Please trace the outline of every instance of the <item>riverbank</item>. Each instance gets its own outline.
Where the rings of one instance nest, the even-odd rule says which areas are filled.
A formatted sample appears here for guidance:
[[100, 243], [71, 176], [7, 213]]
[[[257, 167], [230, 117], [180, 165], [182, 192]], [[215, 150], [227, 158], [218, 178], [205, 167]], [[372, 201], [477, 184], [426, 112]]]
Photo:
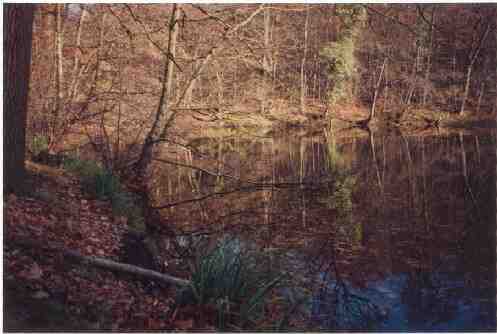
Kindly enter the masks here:
[[[152, 288], [147, 282], [127, 275], [97, 269], [84, 263], [76, 263], [64, 257], [62, 252], [51, 250], [48, 246], [52, 245], [86, 256], [102, 258], [115, 261], [122, 261], [124, 244], [128, 230], [125, 220], [114, 215], [109, 201], [93, 199], [82, 192], [82, 186], [78, 178], [62, 169], [34, 163], [27, 161], [29, 190], [20, 196], [10, 195], [4, 199], [4, 329], [17, 331], [94, 330], [155, 330], [167, 328], [185, 330], [179, 316], [172, 317], [171, 312], [174, 301], [175, 290], [171, 287]], [[25, 242], [41, 240], [46, 247], [27, 247]]]
[[[285, 105], [285, 107], [271, 108], [264, 113], [243, 111], [241, 109], [219, 115], [213, 120], [198, 119], [187, 114], [179, 116], [176, 123], [178, 137], [191, 139], [209, 137], [238, 137], [253, 136], [266, 137], [290, 131], [303, 131], [308, 132], [319, 131], [328, 127], [331, 121], [334, 130], [340, 131], [355, 128], [365, 128], [365, 122], [368, 118], [370, 109], [357, 105], [339, 107], [332, 111], [326, 111], [325, 105], [309, 105], [304, 112], [296, 108]], [[488, 113], [478, 113], [468, 111], [462, 115], [437, 110], [413, 108], [404, 112], [397, 111], [381, 112], [377, 113], [373, 121], [369, 123], [369, 130], [387, 132], [392, 131], [406, 133], [416, 133], [430, 128], [442, 130], [477, 129], [491, 129], [497, 128], [497, 123], [495, 115]]]
[[[270, 281], [261, 277], [254, 279], [256, 272], [247, 263], [255, 259], [243, 255], [244, 266], [233, 260], [242, 261], [242, 255], [237, 253], [223, 261], [211, 262], [212, 257], [219, 252], [224, 257], [229, 241], [222, 246], [202, 247], [203, 252], [189, 244], [183, 246], [181, 257], [163, 255], [155, 256], [145, 244], [152, 234], [138, 233], [129, 221], [129, 217], [117, 215], [111, 196], [99, 197], [98, 193], [90, 192], [84, 175], [77, 176], [64, 162], [64, 169], [27, 161], [27, 187], [16, 195], [10, 194], [4, 201], [5, 214], [4, 231], [4, 328], [9, 331], [117, 330], [121, 331], [140, 330], [221, 330], [228, 326], [247, 326], [247, 320], [251, 323], [269, 291], [281, 281], [281, 277], [272, 277]], [[215, 296], [218, 282], [229, 275], [229, 280], [224, 287], [233, 298], [230, 303], [233, 307], [248, 308], [248, 313], [238, 316], [230, 311], [216, 308], [216, 301], [225, 296], [209, 299], [198, 299], [197, 292], [202, 296]], [[193, 268], [185, 272], [177, 266], [178, 262], [199, 266], [217, 278], [204, 278]], [[273, 312], [262, 320], [271, 326], [278, 321], [271, 316], [280, 314]], [[195, 262], [186, 252], [199, 252]], [[164, 242], [173, 242], [158, 234], [157, 238]], [[113, 191], [124, 191], [121, 187]]]

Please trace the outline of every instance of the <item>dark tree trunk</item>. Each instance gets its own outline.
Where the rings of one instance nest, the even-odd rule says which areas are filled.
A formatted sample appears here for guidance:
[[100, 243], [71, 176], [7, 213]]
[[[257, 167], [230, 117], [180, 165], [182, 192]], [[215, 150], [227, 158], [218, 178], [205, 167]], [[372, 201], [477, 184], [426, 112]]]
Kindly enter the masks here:
[[25, 172], [24, 160], [25, 156], [25, 132], [27, 116], [27, 104], [29, 85], [31, 54], [34, 4], [4, 4], [4, 39], [3, 43], [4, 51], [4, 102], [3, 106], [4, 122], [4, 191], [10, 192], [22, 189]]

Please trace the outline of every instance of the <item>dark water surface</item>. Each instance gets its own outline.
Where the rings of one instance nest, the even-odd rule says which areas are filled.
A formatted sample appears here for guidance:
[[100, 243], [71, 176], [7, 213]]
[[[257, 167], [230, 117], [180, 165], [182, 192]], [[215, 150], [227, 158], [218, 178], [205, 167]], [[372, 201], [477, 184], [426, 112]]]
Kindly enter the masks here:
[[[339, 138], [328, 131], [314, 136], [242, 139], [232, 138], [198, 140], [195, 151], [179, 151], [171, 153], [173, 165], [157, 165], [156, 196], [158, 204], [185, 202], [162, 213], [185, 234], [216, 239], [223, 235], [235, 236], [256, 247], [268, 257], [260, 266], [290, 272], [293, 286], [282, 290], [285, 296], [301, 306], [295, 309], [294, 321], [314, 330], [454, 331], [463, 330], [495, 331], [496, 327], [496, 166], [495, 136], [492, 132], [443, 134], [404, 137], [396, 135], [365, 134], [355, 138]], [[186, 168], [181, 165], [195, 165], [197, 169]]]

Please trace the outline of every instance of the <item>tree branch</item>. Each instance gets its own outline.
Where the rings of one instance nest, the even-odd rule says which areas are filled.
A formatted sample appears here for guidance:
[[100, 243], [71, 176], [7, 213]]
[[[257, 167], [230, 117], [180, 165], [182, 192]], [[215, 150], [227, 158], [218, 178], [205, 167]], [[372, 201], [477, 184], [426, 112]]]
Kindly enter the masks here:
[[125, 273], [157, 281], [182, 287], [190, 285], [190, 281], [175, 277], [155, 271], [128, 264], [93, 256], [85, 256], [76, 251], [64, 249], [62, 246], [38, 241], [22, 239], [6, 239], [5, 242], [16, 246], [41, 249], [61, 253], [64, 257], [86, 265], [98, 267], [109, 271]]

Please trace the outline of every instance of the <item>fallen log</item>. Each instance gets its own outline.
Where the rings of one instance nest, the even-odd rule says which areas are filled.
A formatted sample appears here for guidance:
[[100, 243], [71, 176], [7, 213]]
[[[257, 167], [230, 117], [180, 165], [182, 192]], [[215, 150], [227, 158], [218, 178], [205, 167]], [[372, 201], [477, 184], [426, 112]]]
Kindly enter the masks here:
[[94, 256], [89, 256], [83, 255], [76, 251], [71, 250], [67, 250], [58, 245], [38, 242], [31, 240], [22, 240], [18, 239], [14, 240], [7, 240], [6, 238], [5, 243], [17, 246], [35, 248], [48, 250], [56, 252], [64, 256], [64, 258], [68, 258], [80, 263], [87, 265], [101, 268], [110, 271], [131, 274], [139, 277], [174, 285], [182, 287], [190, 285], [190, 281], [166, 274], [132, 265]]

